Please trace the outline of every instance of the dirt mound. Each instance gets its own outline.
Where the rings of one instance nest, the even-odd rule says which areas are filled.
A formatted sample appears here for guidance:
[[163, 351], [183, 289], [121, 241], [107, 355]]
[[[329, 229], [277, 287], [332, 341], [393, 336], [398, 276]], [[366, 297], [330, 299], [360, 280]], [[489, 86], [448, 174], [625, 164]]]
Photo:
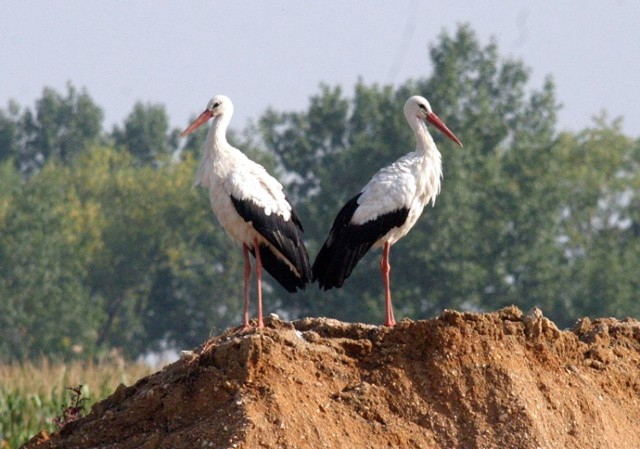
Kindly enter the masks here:
[[175, 363], [129, 387], [120, 386], [112, 396], [94, 406], [88, 416], [66, 426], [61, 433], [36, 436], [25, 448], [52, 448], [386, 448], [640, 448], [640, 325], [636, 320], [582, 319], [572, 331], [560, 331], [536, 309], [525, 316], [513, 306], [488, 315], [447, 311], [437, 319], [416, 322], [405, 320], [392, 329], [360, 324], [348, 324], [329, 319], [307, 319], [291, 323], [270, 319], [265, 330], [242, 333], [229, 331], [213, 339]]

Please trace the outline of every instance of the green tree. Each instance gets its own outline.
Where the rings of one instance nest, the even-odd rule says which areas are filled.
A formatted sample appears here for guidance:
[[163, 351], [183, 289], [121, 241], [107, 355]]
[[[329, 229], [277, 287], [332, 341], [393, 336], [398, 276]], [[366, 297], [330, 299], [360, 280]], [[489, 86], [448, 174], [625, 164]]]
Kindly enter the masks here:
[[47, 169], [32, 177], [29, 182], [14, 187], [12, 194], [0, 201], [0, 233], [2, 241], [0, 247], [0, 325], [4, 329], [0, 344], [0, 360], [33, 358], [45, 354], [51, 357], [69, 358], [84, 352], [91, 352], [95, 342], [95, 326], [101, 314], [92, 302], [89, 291], [83, 282], [92, 244], [83, 236], [83, 228], [91, 226], [91, 217], [82, 210], [78, 198], [68, 182], [69, 170], [50, 164]]
[[156, 163], [161, 159], [165, 159], [177, 149], [176, 132], [169, 133], [169, 121], [164, 105], [155, 104], [143, 104], [138, 102], [131, 113], [124, 122], [124, 128], [115, 127], [112, 134], [116, 146], [124, 148], [131, 153], [137, 162], [148, 165]]
[[562, 165], [562, 176], [557, 178], [564, 186], [564, 195], [561, 202], [560, 232], [562, 247], [566, 255], [570, 274], [565, 295], [557, 298], [569, 304], [574, 315], [605, 316], [637, 316], [640, 311], [637, 298], [640, 287], [636, 273], [640, 266], [640, 236], [637, 231], [640, 154], [640, 143], [622, 135], [620, 120], [608, 124], [605, 116], [595, 118], [594, 126], [576, 134], [563, 134], [557, 144], [557, 155]]
[[0, 110], [0, 162], [8, 160], [15, 161], [19, 153], [21, 136], [20, 117], [20, 109], [17, 103], [11, 100], [6, 111]]
[[36, 174], [24, 181], [9, 161], [2, 165], [3, 182], [10, 179], [0, 198], [0, 322], [7, 331], [0, 341], [0, 360], [37, 357], [41, 354], [67, 358], [76, 356], [89, 357], [115, 346], [131, 357], [161, 346], [191, 347], [205, 340], [212, 329], [223, 329], [238, 322], [242, 305], [242, 254], [214, 222], [205, 190], [190, 190], [197, 163], [189, 156], [182, 161], [156, 168], [134, 164], [131, 154], [97, 146], [79, 156], [68, 166], [50, 162]]
[[196, 166], [192, 158], [155, 168], [136, 164], [128, 153], [105, 149], [85, 154], [75, 166], [74, 184], [85, 204], [96, 203], [101, 224], [99, 238], [100, 248], [87, 265], [87, 283], [96, 301], [103, 305], [103, 319], [98, 330], [97, 343], [100, 347], [121, 347], [130, 357], [163, 344], [193, 346], [205, 339], [212, 328], [224, 328], [234, 323], [241, 306], [242, 264], [240, 251], [234, 251], [225, 233], [213, 224], [213, 219], [205, 192], [191, 189]]
[[23, 114], [20, 124], [24, 138], [24, 144], [19, 148], [18, 161], [19, 166], [23, 172], [30, 173], [40, 168], [49, 160], [53, 160], [68, 163], [77, 155], [94, 144], [100, 141], [102, 128], [103, 112], [93, 101], [85, 90], [78, 92], [72, 84], [68, 82], [66, 96], [61, 95], [50, 88], [44, 88], [42, 97], [36, 101], [35, 111], [26, 110]]

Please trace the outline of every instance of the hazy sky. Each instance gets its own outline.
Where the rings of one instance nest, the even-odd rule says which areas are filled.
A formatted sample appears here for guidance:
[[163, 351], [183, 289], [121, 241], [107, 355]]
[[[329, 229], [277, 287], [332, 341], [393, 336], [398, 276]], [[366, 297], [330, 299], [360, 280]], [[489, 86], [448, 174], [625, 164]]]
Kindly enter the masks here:
[[[1, 0], [0, 5], [0, 107], [5, 109], [10, 98], [31, 108], [45, 85], [65, 93], [68, 79], [78, 88], [85, 87], [95, 102], [105, 110], [107, 130], [127, 117], [137, 100], [165, 104], [174, 126], [185, 127], [190, 116], [202, 111], [213, 94], [228, 94], [234, 102], [236, 113], [232, 126], [240, 130], [249, 118], [257, 119], [269, 105], [279, 110], [304, 110], [321, 82], [343, 85], [347, 94], [360, 76], [366, 83], [399, 84], [408, 79], [430, 75], [428, 49], [443, 29], [453, 33], [458, 23], [469, 23], [485, 45], [494, 35], [501, 54], [522, 59], [532, 70], [531, 88], [539, 88], [545, 76], [551, 74], [556, 83], [558, 100], [564, 105], [559, 117], [561, 129], [579, 130], [591, 124], [591, 118], [606, 109], [610, 117], [624, 116], [624, 132], [640, 138], [640, 2], [636, 0], [616, 1], [555, 0], [546, 2], [493, 0], [459, 1], [302, 1], [177, 1]], [[415, 92], [428, 98], [429, 92]]]

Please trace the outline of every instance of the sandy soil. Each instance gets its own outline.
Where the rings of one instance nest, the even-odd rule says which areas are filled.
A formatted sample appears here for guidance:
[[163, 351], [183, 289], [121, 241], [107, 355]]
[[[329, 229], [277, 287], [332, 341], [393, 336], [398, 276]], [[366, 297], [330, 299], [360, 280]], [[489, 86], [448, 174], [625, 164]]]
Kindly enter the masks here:
[[112, 396], [94, 406], [89, 415], [66, 426], [61, 433], [36, 435], [25, 447], [30, 449], [143, 448], [464, 448], [617, 448], [640, 448], [640, 325], [636, 320], [583, 319], [570, 331], [560, 331], [536, 309], [525, 315], [514, 307], [487, 314], [444, 312], [439, 318], [422, 321], [403, 320], [394, 329], [318, 318], [287, 323], [271, 317], [265, 329], [242, 333], [232, 329], [210, 340], [175, 363], [127, 388], [122, 384]]

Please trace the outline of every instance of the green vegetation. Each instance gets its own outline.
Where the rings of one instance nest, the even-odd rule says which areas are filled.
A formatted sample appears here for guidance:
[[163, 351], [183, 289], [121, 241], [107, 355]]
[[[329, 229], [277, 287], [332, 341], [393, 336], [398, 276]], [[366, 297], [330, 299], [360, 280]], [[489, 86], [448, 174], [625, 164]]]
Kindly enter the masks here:
[[[308, 110], [299, 112], [266, 111], [253, 128], [233, 135], [231, 140], [287, 182], [287, 191], [304, 224], [309, 252], [314, 257], [341, 205], [357, 191], [375, 171], [413, 148], [412, 135], [401, 113], [404, 100], [415, 93], [427, 96], [436, 112], [461, 139], [465, 148], [458, 148], [436, 135], [444, 160], [444, 188], [434, 208], [427, 208], [415, 229], [397, 245], [392, 257], [392, 278], [397, 317], [427, 318], [447, 307], [489, 311], [513, 303], [526, 310], [536, 305], [559, 324], [568, 326], [580, 316], [638, 316], [640, 246], [640, 141], [623, 135], [617, 122], [598, 116], [591, 127], [574, 134], [556, 130], [557, 101], [551, 77], [540, 86], [529, 85], [529, 70], [522, 62], [502, 57], [494, 43], [482, 45], [467, 26], [443, 34], [431, 49], [432, 74], [396, 87], [360, 84], [347, 96], [340, 87], [324, 86], [310, 100]], [[64, 95], [46, 88], [32, 110], [11, 102], [0, 116], [0, 362], [38, 360], [42, 355], [59, 360], [94, 359], [116, 347], [129, 359], [163, 347], [189, 348], [201, 343], [209, 334], [239, 323], [242, 291], [242, 256], [214, 220], [205, 190], [191, 189], [205, 129], [193, 134], [181, 145], [162, 105], [136, 104], [122, 126], [103, 130], [102, 111], [86, 93], [69, 85]], [[323, 315], [351, 321], [381, 322], [383, 288], [377, 280], [379, 254], [372, 252], [363, 259], [343, 289], [321, 292], [314, 287], [292, 296], [267, 279], [265, 307], [288, 318]]]
[[95, 403], [112, 394], [119, 384], [132, 385], [136, 380], [152, 372], [149, 367], [138, 364], [128, 364], [119, 358], [110, 358], [99, 363], [87, 362], [77, 362], [66, 364], [52, 364], [44, 358], [35, 362], [16, 364], [0, 365], [0, 449], [16, 449], [34, 435], [44, 430], [50, 433], [55, 430], [54, 418], [61, 416], [63, 409], [72, 403], [72, 394], [66, 387], [82, 384], [82, 396], [89, 399], [85, 404], [87, 411]]

